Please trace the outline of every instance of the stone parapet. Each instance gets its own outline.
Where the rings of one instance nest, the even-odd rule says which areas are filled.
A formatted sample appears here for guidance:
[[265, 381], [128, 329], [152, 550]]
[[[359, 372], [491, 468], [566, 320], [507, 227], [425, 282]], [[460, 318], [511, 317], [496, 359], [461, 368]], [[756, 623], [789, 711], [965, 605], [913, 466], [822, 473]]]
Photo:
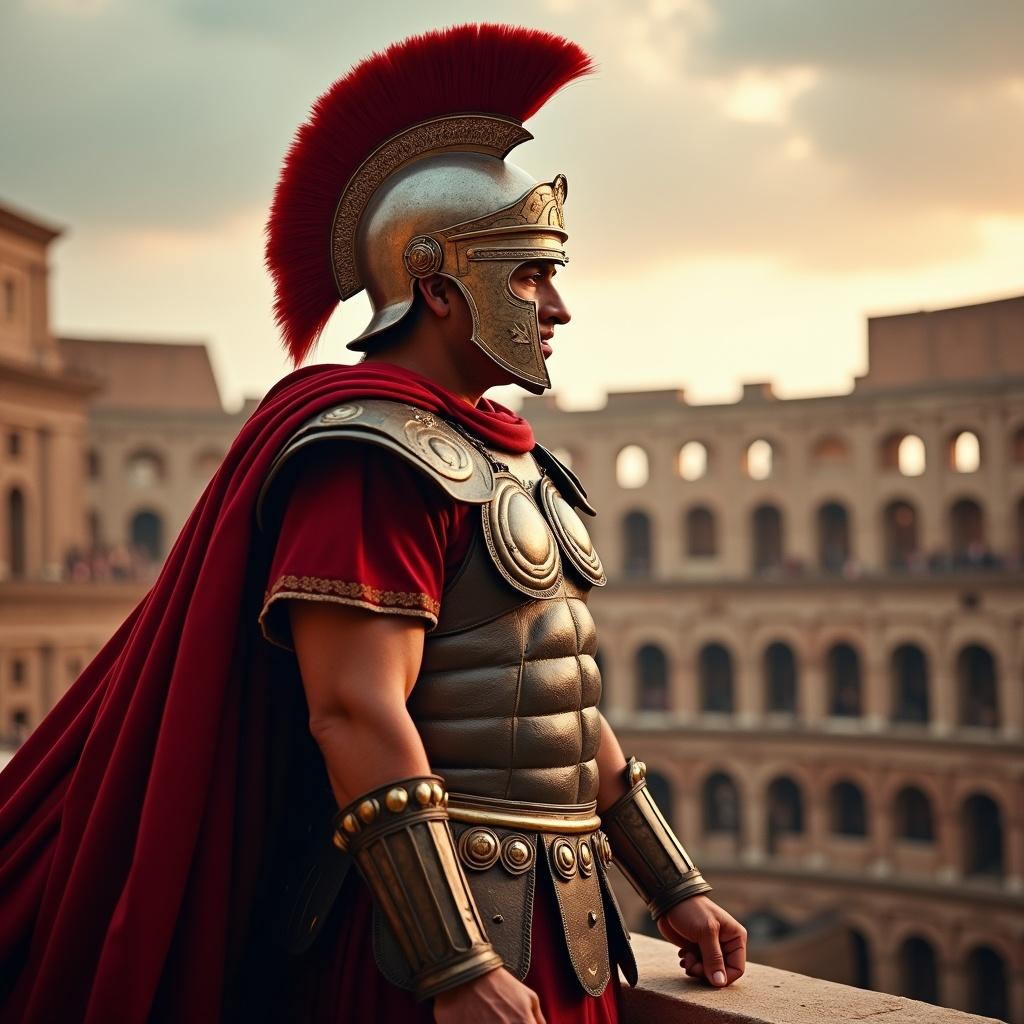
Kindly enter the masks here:
[[749, 964], [744, 978], [726, 989], [716, 990], [685, 977], [679, 967], [675, 948], [665, 942], [634, 934], [633, 943], [640, 970], [640, 983], [635, 990], [624, 986], [623, 1024], [802, 1024], [813, 1024], [884, 1020], [886, 1024], [969, 1024], [974, 1021], [995, 1024], [994, 1020], [896, 996], [844, 986], [756, 964]]

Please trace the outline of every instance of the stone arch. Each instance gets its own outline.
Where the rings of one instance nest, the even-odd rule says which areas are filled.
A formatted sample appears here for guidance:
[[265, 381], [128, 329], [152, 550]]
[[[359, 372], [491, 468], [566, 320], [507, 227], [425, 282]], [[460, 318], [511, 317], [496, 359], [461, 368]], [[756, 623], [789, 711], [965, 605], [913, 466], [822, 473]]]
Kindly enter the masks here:
[[687, 509], [684, 516], [684, 528], [685, 550], [688, 558], [707, 558], [716, 556], [718, 552], [717, 527], [717, 518], [713, 509], [706, 504], [699, 504]]
[[959, 817], [962, 843], [963, 871], [965, 877], [984, 878], [1002, 878], [1005, 866], [1005, 844], [1002, 809], [999, 803], [985, 792], [973, 792], [961, 802]]
[[950, 556], [955, 567], [969, 567], [983, 564], [987, 555], [984, 505], [973, 497], [963, 496], [950, 503], [948, 512]]
[[619, 487], [625, 489], [634, 489], [644, 486], [650, 478], [649, 457], [645, 448], [640, 445], [634, 443], [626, 445], [617, 452], [615, 464], [615, 471], [616, 481]]
[[912, 567], [920, 552], [920, 530], [918, 513], [915, 505], [909, 499], [898, 498], [888, 501], [882, 511], [882, 529], [886, 566], [891, 569], [906, 569]]
[[804, 800], [802, 786], [788, 774], [775, 776], [766, 788], [766, 845], [769, 852], [774, 854], [779, 836], [790, 835], [798, 835], [804, 833]]
[[892, 807], [894, 835], [899, 839], [920, 842], [934, 842], [936, 837], [935, 817], [931, 801], [923, 790], [911, 784], [906, 784], [896, 793]]
[[912, 642], [904, 642], [891, 651], [889, 662], [891, 705], [890, 720], [897, 723], [927, 724], [930, 720], [931, 689], [930, 684], [930, 668], [927, 654], [920, 646]]
[[658, 644], [646, 643], [637, 649], [634, 656], [635, 692], [635, 708], [641, 711], [667, 711], [670, 704], [669, 681], [669, 661], [663, 649]]
[[701, 647], [697, 656], [697, 673], [700, 696], [700, 707], [703, 712], [720, 713], [732, 713], [735, 709], [736, 686], [735, 677], [735, 663], [731, 650], [726, 644], [719, 642], [707, 642]]
[[983, 452], [981, 434], [975, 428], [961, 428], [955, 430], [947, 436], [947, 465], [951, 471], [959, 473], [974, 473], [983, 465]]
[[935, 945], [921, 935], [913, 934], [904, 939], [897, 950], [897, 960], [901, 995], [913, 999], [936, 1004], [940, 1002], [938, 959]]
[[632, 578], [644, 578], [651, 575], [653, 564], [653, 528], [650, 516], [644, 510], [635, 509], [625, 514], [622, 521], [623, 574]]
[[833, 574], [843, 573], [852, 556], [850, 514], [846, 504], [842, 500], [831, 499], [820, 504], [816, 514], [819, 566], [822, 571]]
[[880, 466], [883, 470], [896, 471], [902, 476], [915, 477], [923, 474], [927, 466], [927, 455], [925, 443], [920, 436], [908, 431], [896, 430], [886, 436], [880, 444]]
[[705, 834], [722, 833], [731, 835], [740, 840], [743, 822], [741, 792], [732, 774], [719, 770], [710, 773], [704, 780], [701, 787], [703, 830]]
[[771, 574], [781, 570], [784, 563], [784, 518], [782, 510], [778, 505], [768, 502], [757, 505], [753, 510], [750, 521], [752, 557], [752, 569], [755, 574]]
[[776, 712], [796, 715], [798, 710], [799, 676], [796, 654], [790, 645], [781, 640], [775, 640], [764, 648], [762, 655], [764, 710], [770, 713]]
[[843, 777], [832, 783], [828, 791], [829, 822], [831, 834], [836, 836], [863, 837], [868, 836], [869, 824], [867, 800], [861, 787], [848, 777]]
[[7, 523], [6, 552], [9, 575], [16, 580], [25, 577], [28, 571], [28, 520], [25, 491], [18, 484], [8, 488], [5, 504], [5, 512]]
[[987, 646], [975, 642], [961, 647], [956, 659], [956, 676], [958, 696], [958, 719], [961, 726], [995, 729], [1000, 726], [999, 681], [995, 657]]
[[163, 483], [167, 477], [167, 460], [165, 455], [153, 447], [140, 447], [129, 452], [125, 459], [125, 470], [128, 481], [132, 487], [143, 490]]
[[968, 1003], [967, 1012], [1001, 1020], [1009, 1020], [1010, 1010], [1008, 974], [1006, 959], [989, 944], [975, 946], [968, 954], [965, 960], [965, 971]]
[[810, 462], [816, 469], [847, 466], [851, 461], [851, 447], [849, 443], [842, 435], [835, 433], [830, 433], [817, 438], [810, 448]]
[[832, 717], [842, 717], [853, 718], [862, 716], [864, 707], [861, 659], [858, 648], [846, 640], [840, 640], [833, 643], [826, 652], [825, 663], [828, 714]]
[[129, 531], [132, 547], [152, 563], [158, 563], [164, 556], [165, 533], [163, 517], [158, 511], [150, 508], [144, 508], [136, 511], [131, 517]]

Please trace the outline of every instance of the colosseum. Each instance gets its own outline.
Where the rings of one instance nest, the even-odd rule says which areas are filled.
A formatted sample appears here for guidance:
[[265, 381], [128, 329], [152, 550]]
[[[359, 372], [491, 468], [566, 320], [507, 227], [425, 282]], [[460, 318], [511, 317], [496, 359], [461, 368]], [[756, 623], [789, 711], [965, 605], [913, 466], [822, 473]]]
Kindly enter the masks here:
[[[734, 404], [690, 406], [679, 390], [612, 394], [600, 410], [563, 412], [552, 399], [528, 399], [525, 412], [542, 441], [560, 449], [582, 478], [599, 513], [591, 529], [612, 581], [593, 601], [600, 630], [605, 710], [629, 748], [648, 763], [663, 806], [726, 904], [749, 922], [753, 959], [1009, 1020], [1024, 1021], [1024, 416], [1024, 296], [958, 308], [869, 319], [869, 369], [849, 394], [780, 401], [767, 384], [749, 384]], [[643, 926], [642, 908], [633, 902], [634, 924]]]
[[[600, 628], [605, 710], [629, 748], [646, 761], [661, 803], [725, 904], [749, 924], [754, 961], [1024, 1024], [1024, 339], [1024, 297], [951, 309], [869, 319], [869, 369], [849, 394], [781, 400], [767, 384], [749, 384], [733, 405], [689, 405], [680, 390], [611, 394], [600, 410], [562, 411], [554, 398], [526, 400], [539, 439], [573, 463], [600, 514], [591, 528], [611, 581], [593, 600]], [[0, 206], [0, 740], [13, 746], [34, 727], [143, 593], [192, 504], [250, 409], [224, 412], [204, 346], [55, 338], [48, 325], [48, 250], [59, 230]], [[623, 892], [634, 926], [647, 921], [638, 902]]]

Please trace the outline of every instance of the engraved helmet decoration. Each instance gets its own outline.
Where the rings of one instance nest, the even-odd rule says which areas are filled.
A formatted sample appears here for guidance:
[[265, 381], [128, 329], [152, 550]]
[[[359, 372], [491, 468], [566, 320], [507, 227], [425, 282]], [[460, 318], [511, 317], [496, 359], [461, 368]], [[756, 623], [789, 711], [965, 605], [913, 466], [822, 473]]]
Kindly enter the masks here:
[[566, 263], [563, 207], [568, 191], [564, 175], [542, 183], [504, 159], [511, 149], [533, 136], [521, 126], [561, 87], [593, 69], [589, 56], [574, 43], [547, 33], [506, 25], [463, 25], [404, 40], [358, 64], [317, 101], [309, 121], [298, 130], [278, 184], [268, 226], [267, 261], [276, 283], [275, 311], [285, 344], [297, 365], [311, 351], [337, 304], [366, 289], [373, 311], [369, 325], [347, 347], [367, 352], [412, 310], [417, 280], [438, 272], [454, 282], [466, 300], [472, 316], [473, 341], [520, 385], [537, 394], [551, 385], [542, 354], [537, 306], [511, 292], [510, 277], [518, 266], [539, 259]]

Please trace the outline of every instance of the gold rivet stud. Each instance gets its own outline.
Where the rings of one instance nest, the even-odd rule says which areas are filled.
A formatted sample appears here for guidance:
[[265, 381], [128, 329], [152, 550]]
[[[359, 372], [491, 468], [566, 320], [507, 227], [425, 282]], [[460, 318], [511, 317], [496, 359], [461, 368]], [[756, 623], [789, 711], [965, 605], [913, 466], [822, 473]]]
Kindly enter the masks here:
[[509, 859], [515, 864], [522, 864], [528, 859], [529, 852], [525, 844], [522, 841], [516, 840], [509, 845], [507, 853]]
[[355, 834], [359, 830], [359, 825], [355, 815], [352, 813], [347, 813], [342, 820], [342, 826], [345, 831], [351, 834]]
[[370, 798], [361, 802], [357, 809], [358, 815], [363, 822], [367, 824], [371, 823], [377, 818], [380, 808], [377, 800]]
[[646, 772], [646, 766], [644, 762], [634, 761], [629, 768], [629, 780], [631, 785], [636, 785], [645, 778]]
[[588, 914], [588, 925], [592, 927], [596, 926], [597, 920], [598, 920], [596, 912], [592, 910]]
[[334, 831], [332, 838], [332, 842], [335, 847], [343, 852], [347, 852], [348, 848], [348, 844], [343, 836], [339, 831]]
[[408, 793], [403, 787], [395, 787], [388, 791], [385, 798], [385, 803], [388, 809], [395, 813], [399, 813], [404, 810], [408, 802]]
[[440, 806], [443, 800], [445, 794], [443, 788], [436, 782], [431, 785], [431, 796], [433, 804]]
[[415, 787], [414, 794], [417, 801], [420, 805], [425, 806], [430, 804], [432, 796], [432, 787], [430, 783], [424, 781], [420, 783]]

